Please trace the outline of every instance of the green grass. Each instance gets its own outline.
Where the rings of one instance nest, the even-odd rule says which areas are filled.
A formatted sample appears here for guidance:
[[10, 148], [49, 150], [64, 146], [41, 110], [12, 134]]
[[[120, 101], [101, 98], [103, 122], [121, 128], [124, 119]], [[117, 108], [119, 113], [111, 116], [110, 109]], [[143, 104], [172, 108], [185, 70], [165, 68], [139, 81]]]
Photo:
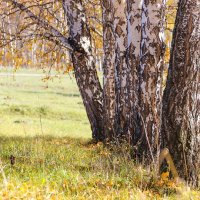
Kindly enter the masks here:
[[[30, 136], [47, 135], [64, 137], [62, 136], [78, 137], [91, 138], [91, 133], [90, 128], [82, 102], [75, 80], [68, 75], [61, 78], [55, 78], [47, 82], [41, 81], [42, 77], [17, 77], [19, 76], [11, 77], [0, 77], [0, 135], [5, 136]], [[27, 71], [17, 72], [20, 73], [27, 73]]]
[[[0, 200], [15, 199], [62, 199], [88, 199], [106, 199], [111, 200], [136, 199], [134, 200], [153, 199], [179, 199], [183, 200], [192, 199], [200, 199], [200, 191], [190, 191], [187, 187], [179, 186], [168, 180], [164, 181], [159, 179], [155, 174], [154, 170], [145, 169], [130, 158], [126, 147], [112, 151], [107, 149], [100, 143], [95, 145], [90, 143], [91, 137], [91, 132], [84, 108], [77, 88], [74, 79], [67, 77], [60, 79], [56, 79], [45, 83], [38, 77], [16, 77], [14, 81], [12, 77], [0, 77], [0, 186]], [[10, 159], [11, 154], [15, 157], [15, 164], [11, 166]]]

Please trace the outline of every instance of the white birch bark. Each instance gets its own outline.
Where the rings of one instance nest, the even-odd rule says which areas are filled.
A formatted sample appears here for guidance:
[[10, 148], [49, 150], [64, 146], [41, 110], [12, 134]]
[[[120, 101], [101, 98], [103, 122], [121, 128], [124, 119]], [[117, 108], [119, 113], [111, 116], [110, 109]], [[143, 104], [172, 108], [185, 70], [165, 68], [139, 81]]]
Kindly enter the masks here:
[[128, 133], [131, 137], [134, 145], [134, 143], [136, 143], [139, 136], [138, 124], [139, 124], [137, 113], [138, 106], [138, 91], [139, 87], [138, 72], [140, 60], [140, 53], [141, 31], [141, 0], [127, 0], [127, 32], [128, 43], [127, 60], [128, 78], [127, 82], [128, 86], [128, 90], [129, 100], [128, 99], [130, 109], [129, 114], [129, 118], [128, 120], [130, 124], [129, 125]]
[[[12, 30], [10, 25], [8, 28], [8, 33], [9, 31], [10, 38], [9, 38], [11, 42], [10, 41], [10, 45], [11, 49], [10, 47], [11, 55], [11, 60], [12, 58], [11, 63], [11, 67], [15, 67], [14, 54], [14, 42], [12, 40]], [[8, 24], [11, 24], [10, 16], [7, 16], [8, 20], [7, 18], [8, 21]], [[8, 5], [10, 4], [6, 3], [7, 6], [10, 6]]]
[[127, 91], [127, 67], [126, 60], [127, 38], [127, 28], [126, 11], [127, 7], [126, 2], [125, 0], [112, 0], [114, 11], [114, 28], [116, 44], [115, 47], [116, 52], [115, 65], [115, 75], [116, 101], [116, 105], [115, 130], [116, 136], [120, 138], [126, 135], [127, 130], [127, 96], [128, 98]]
[[103, 2], [102, 0], [103, 18], [103, 34], [104, 62], [103, 66], [104, 65], [103, 69], [104, 73], [103, 82], [103, 89], [104, 93], [103, 97], [104, 101], [103, 110], [104, 131], [108, 140], [112, 140], [112, 138], [114, 135], [115, 110], [115, 39], [113, 21], [114, 23], [114, 12], [112, 2], [112, 0], [104, 0]]
[[94, 58], [92, 54], [92, 48], [90, 31], [87, 25], [86, 17], [84, 11], [83, 5], [81, 0], [63, 0], [63, 6], [66, 16], [68, 22], [70, 38], [68, 40], [70, 44], [73, 48], [73, 52], [71, 54], [74, 67], [75, 75], [76, 79], [86, 110], [91, 126], [93, 134], [93, 138], [100, 141], [104, 139], [102, 131], [102, 106], [103, 96], [102, 91], [97, 74], [95, 66]]
[[159, 149], [159, 139], [161, 119], [161, 108], [162, 86], [163, 57], [164, 55], [164, 32], [163, 28], [164, 18], [164, 12], [165, 0], [144, 0], [142, 7], [142, 31], [140, 60], [139, 79], [140, 84], [139, 89], [139, 102], [140, 108], [139, 113], [142, 120], [141, 134], [142, 140], [141, 148], [139, 148], [140, 153], [148, 156], [153, 159], [154, 155]]

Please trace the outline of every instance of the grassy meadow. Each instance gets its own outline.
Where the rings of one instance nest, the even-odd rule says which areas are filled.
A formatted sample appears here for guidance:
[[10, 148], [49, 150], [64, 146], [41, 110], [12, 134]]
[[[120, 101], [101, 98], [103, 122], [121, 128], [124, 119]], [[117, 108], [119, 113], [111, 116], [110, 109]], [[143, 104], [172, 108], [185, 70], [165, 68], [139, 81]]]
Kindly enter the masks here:
[[[37, 76], [19, 76], [16, 75], [12, 76], [0, 76], [0, 132], [1, 136], [34, 136], [49, 135], [59, 137], [65, 136], [90, 138], [90, 128], [78, 89], [74, 79], [68, 75], [65, 76], [67, 77], [57, 78], [43, 82], [42, 79], [45, 77]], [[16, 73], [19, 74], [30, 74], [29, 70]], [[32, 71], [35, 74], [40, 73]]]
[[[24, 70], [18, 72], [13, 76], [0, 76], [0, 200], [21, 199], [37, 199], [46, 200], [55, 199], [59, 200], [66, 199], [72, 200], [81, 199], [123, 200], [124, 199], [143, 200], [163, 199], [167, 200], [176, 199], [184, 200], [195, 199], [200, 199], [200, 191], [194, 191], [184, 186], [176, 184], [165, 176], [158, 178], [153, 170], [144, 169], [128, 156], [126, 146], [119, 150], [111, 151], [105, 148], [101, 143], [95, 144], [91, 143], [91, 131], [78, 89], [75, 82], [73, 75], [68, 75], [43, 82], [41, 76], [32, 76], [31, 74], [42, 73], [37, 71], [28, 71]], [[30, 76], [20, 76], [20, 74], [30, 74]]]

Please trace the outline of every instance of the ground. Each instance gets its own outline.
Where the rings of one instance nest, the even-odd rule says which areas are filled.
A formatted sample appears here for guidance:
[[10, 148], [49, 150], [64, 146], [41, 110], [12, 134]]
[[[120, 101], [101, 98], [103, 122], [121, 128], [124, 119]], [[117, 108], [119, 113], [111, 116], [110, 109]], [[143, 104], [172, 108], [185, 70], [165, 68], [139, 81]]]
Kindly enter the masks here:
[[27, 74], [36, 74], [41, 72], [23, 70], [20, 76], [0, 76], [0, 199], [4, 200], [11, 199], [82, 199], [134, 199], [138, 200], [143, 199], [179, 199], [183, 200], [192, 199], [200, 199], [200, 191], [190, 191], [187, 187], [175, 184], [164, 176], [160, 179], [156, 174], [154, 170], [145, 169], [127, 155], [128, 147], [124, 146], [121, 150], [116, 150], [112, 151], [105, 148], [101, 143], [95, 144], [91, 143], [91, 132], [84, 108], [72, 74], [53, 79], [46, 82], [42, 81], [45, 77], [28, 75]]

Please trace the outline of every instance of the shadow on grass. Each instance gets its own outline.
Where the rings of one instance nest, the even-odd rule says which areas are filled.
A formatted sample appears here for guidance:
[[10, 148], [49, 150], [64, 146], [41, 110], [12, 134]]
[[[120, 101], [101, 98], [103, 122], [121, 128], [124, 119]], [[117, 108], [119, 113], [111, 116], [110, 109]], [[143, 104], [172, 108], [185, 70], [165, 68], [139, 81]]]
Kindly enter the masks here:
[[75, 138], [67, 136], [63, 137], [57, 137], [49, 135], [41, 136], [43, 135], [39, 135], [37, 136], [25, 136], [27, 137], [21, 136], [0, 136], [0, 144], [6, 142], [6, 141], [19, 142], [31, 142], [37, 140], [42, 140], [46, 142], [56, 141], [60, 143], [58, 144], [72, 144], [81, 146], [85, 146], [93, 144], [95, 144], [95, 142], [91, 139], [79, 137]]

